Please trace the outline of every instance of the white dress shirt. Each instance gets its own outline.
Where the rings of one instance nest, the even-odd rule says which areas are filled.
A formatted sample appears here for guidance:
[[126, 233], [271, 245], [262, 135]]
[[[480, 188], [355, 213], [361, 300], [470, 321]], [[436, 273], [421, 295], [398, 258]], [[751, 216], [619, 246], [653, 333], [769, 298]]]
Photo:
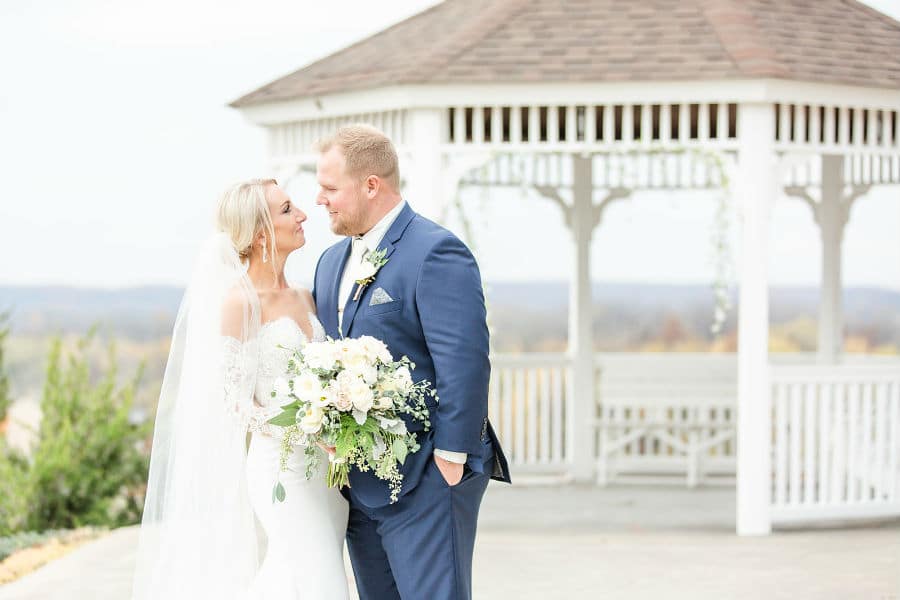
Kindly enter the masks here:
[[[355, 274], [368, 253], [377, 249], [389, 229], [405, 205], [405, 201], [401, 200], [401, 202], [383, 217], [372, 229], [360, 236], [354, 236], [351, 248], [351, 254], [344, 269], [339, 289], [338, 321], [341, 328], [342, 326], [343, 311], [348, 301], [356, 279]], [[467, 453], [435, 449], [434, 454], [446, 460], [459, 464], [464, 464], [467, 459]]]
[[356, 279], [355, 274], [368, 252], [376, 250], [387, 232], [405, 205], [405, 201], [401, 200], [401, 202], [387, 213], [379, 222], [363, 235], [353, 237], [351, 254], [344, 269], [339, 289], [338, 322], [342, 327], [343, 310], [348, 301]]

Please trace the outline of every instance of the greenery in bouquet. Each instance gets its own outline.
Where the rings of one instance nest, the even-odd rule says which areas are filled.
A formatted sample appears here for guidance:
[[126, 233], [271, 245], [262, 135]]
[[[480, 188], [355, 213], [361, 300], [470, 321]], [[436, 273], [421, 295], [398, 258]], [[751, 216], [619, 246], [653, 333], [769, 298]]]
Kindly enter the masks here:
[[[285, 470], [288, 459], [296, 445], [304, 446], [307, 479], [318, 470], [320, 462], [320, 445], [335, 449], [329, 456], [327, 482], [330, 487], [349, 486], [349, 472], [352, 467], [371, 472], [389, 484], [392, 503], [397, 500], [402, 487], [402, 476], [398, 470], [409, 454], [419, 450], [418, 437], [407, 429], [404, 415], [423, 424], [426, 431], [431, 427], [426, 400], [429, 396], [438, 399], [428, 381], [412, 382], [411, 371], [416, 367], [407, 356], [395, 361], [383, 342], [369, 335], [358, 338], [313, 342], [292, 351], [287, 377], [276, 381], [272, 394], [284, 411], [268, 422], [285, 428], [280, 457], [281, 471]], [[285, 491], [280, 482], [276, 482], [272, 500], [284, 501]]]

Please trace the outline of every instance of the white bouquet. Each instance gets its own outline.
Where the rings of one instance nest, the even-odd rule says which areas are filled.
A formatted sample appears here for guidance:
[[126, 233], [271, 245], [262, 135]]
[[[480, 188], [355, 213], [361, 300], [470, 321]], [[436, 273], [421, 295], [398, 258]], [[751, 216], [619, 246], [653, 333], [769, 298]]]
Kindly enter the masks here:
[[[398, 468], [410, 453], [420, 449], [415, 434], [409, 432], [401, 416], [406, 414], [423, 423], [425, 431], [431, 427], [425, 396], [438, 397], [428, 381], [413, 383], [411, 373], [415, 366], [406, 355], [396, 362], [384, 343], [370, 335], [358, 338], [312, 342], [292, 351], [288, 366], [288, 377], [276, 380], [272, 394], [281, 404], [283, 412], [270, 420], [271, 424], [285, 428], [280, 457], [281, 471], [285, 470], [288, 458], [296, 444], [304, 445], [308, 479], [318, 467], [320, 455], [316, 446], [334, 447], [329, 457], [327, 484], [331, 487], [349, 486], [349, 471], [352, 465], [363, 471], [372, 470], [377, 477], [389, 483], [392, 503], [398, 499], [403, 479]], [[279, 480], [273, 491], [273, 500], [284, 501], [285, 491]]]

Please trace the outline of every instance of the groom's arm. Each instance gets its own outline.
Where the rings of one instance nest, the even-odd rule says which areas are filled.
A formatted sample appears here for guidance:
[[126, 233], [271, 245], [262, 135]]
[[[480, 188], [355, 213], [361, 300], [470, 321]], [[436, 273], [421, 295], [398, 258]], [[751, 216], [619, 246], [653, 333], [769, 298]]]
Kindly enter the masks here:
[[487, 416], [487, 399], [490, 374], [489, 351], [489, 339], [481, 279], [477, 263], [468, 248], [454, 236], [448, 234], [431, 249], [421, 266], [416, 287], [416, 303], [427, 346], [433, 361], [435, 372], [435, 385], [439, 398], [434, 426], [434, 447], [439, 450], [460, 453], [479, 453], [481, 449], [481, 435], [483, 419]]

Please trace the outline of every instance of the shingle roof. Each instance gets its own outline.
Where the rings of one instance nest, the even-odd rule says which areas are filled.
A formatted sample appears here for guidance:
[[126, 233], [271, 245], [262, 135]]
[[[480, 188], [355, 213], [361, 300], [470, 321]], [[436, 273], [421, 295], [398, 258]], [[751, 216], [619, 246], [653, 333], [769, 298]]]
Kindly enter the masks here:
[[900, 23], [854, 0], [570, 0], [448, 0], [387, 29], [264, 86], [232, 103], [237, 107], [382, 86], [409, 84], [593, 82], [775, 77], [796, 80], [894, 88], [900, 88]]

